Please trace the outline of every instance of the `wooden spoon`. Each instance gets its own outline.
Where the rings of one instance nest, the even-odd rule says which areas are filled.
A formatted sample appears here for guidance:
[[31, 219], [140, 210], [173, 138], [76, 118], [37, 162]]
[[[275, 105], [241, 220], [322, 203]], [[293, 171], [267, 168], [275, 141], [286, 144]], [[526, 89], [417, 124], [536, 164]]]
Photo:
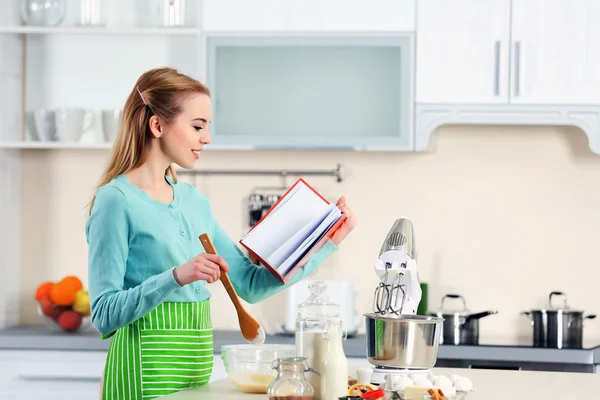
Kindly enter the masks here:
[[[265, 332], [258, 322], [247, 312], [241, 303], [239, 298], [226, 272], [221, 269], [221, 277], [220, 279], [233, 303], [238, 315], [239, 326], [244, 337], [249, 343], [256, 345], [262, 345], [265, 341]], [[207, 234], [202, 234], [199, 238], [207, 254], [217, 254], [212, 242]]]

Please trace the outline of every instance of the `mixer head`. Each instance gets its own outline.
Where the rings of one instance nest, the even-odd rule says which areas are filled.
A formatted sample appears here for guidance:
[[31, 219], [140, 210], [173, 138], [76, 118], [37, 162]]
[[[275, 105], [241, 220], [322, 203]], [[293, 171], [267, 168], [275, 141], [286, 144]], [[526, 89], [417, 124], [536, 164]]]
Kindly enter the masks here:
[[406, 254], [409, 258], [414, 259], [416, 258], [416, 251], [414, 233], [413, 225], [411, 221], [403, 217], [397, 219], [388, 233], [379, 253], [380, 256], [387, 251], [395, 250]]

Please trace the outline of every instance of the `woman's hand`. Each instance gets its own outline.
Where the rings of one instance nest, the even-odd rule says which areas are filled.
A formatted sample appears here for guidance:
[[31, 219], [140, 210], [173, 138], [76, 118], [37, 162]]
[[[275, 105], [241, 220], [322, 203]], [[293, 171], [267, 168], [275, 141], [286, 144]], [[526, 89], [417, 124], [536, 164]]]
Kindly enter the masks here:
[[215, 282], [220, 279], [221, 269], [228, 273], [229, 268], [225, 260], [220, 256], [213, 254], [202, 253], [184, 264], [175, 268], [173, 272], [174, 278], [180, 286], [183, 286], [196, 281], [201, 280], [211, 283]]
[[334, 234], [331, 240], [335, 245], [339, 245], [348, 235], [354, 228], [357, 223], [356, 218], [353, 213], [351, 209], [346, 205], [346, 200], [344, 196], [343, 196], [337, 201], [336, 205], [347, 217], [343, 224], [339, 228]]

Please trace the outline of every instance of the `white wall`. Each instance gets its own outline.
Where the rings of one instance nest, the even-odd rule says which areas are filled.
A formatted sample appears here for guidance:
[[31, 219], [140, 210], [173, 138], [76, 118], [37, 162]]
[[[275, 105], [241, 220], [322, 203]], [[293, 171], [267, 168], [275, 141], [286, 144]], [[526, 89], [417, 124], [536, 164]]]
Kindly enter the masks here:
[[[316, 273], [318, 277], [346, 277], [355, 281], [360, 291], [357, 301], [362, 312], [371, 311], [372, 292], [377, 282], [372, 266], [382, 241], [395, 218], [406, 215], [414, 221], [422, 278], [431, 284], [430, 306], [437, 307], [443, 293], [456, 292], [465, 295], [471, 310], [498, 309], [500, 314], [481, 320], [481, 340], [508, 339], [530, 335], [530, 328], [520, 311], [545, 305], [550, 290], [563, 290], [568, 294], [571, 306], [591, 312], [600, 312], [597, 289], [600, 276], [597, 243], [600, 236], [600, 157], [589, 152], [584, 134], [575, 129], [523, 127], [443, 127], [432, 145], [433, 152], [422, 154], [328, 152], [204, 152], [198, 168], [308, 168], [331, 169], [339, 162], [347, 168], [347, 178], [339, 185], [330, 177], [308, 178], [318, 189], [331, 198], [345, 194], [360, 223], [338, 252]], [[106, 151], [33, 151], [25, 151], [23, 167], [22, 296], [21, 316], [23, 323], [39, 323], [32, 298], [37, 283], [47, 279], [57, 279], [68, 273], [78, 274], [87, 282], [87, 264], [84, 230], [85, 208], [108, 155]], [[197, 179], [197, 185], [209, 198], [224, 227], [236, 241], [245, 230], [245, 200], [253, 186], [280, 183], [275, 177], [214, 177]], [[235, 313], [220, 285], [214, 285], [214, 304], [224, 305], [225, 312], [213, 313], [215, 328], [238, 328]], [[283, 313], [279, 295], [251, 308], [266, 323], [281, 320]], [[586, 337], [600, 339], [600, 320], [586, 323]]]

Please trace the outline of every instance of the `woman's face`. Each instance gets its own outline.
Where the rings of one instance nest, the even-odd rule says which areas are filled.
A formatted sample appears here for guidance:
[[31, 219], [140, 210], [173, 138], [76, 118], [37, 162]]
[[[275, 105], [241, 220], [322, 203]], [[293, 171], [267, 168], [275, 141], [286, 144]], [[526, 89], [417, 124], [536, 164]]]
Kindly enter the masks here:
[[174, 163], [184, 168], [193, 168], [204, 145], [210, 143], [211, 137], [209, 129], [209, 125], [212, 120], [212, 103], [209, 96], [202, 94], [194, 94], [187, 97], [182, 101], [181, 108], [181, 112], [172, 123], [165, 127], [163, 136], [160, 141], [162, 149], [166, 156]]

